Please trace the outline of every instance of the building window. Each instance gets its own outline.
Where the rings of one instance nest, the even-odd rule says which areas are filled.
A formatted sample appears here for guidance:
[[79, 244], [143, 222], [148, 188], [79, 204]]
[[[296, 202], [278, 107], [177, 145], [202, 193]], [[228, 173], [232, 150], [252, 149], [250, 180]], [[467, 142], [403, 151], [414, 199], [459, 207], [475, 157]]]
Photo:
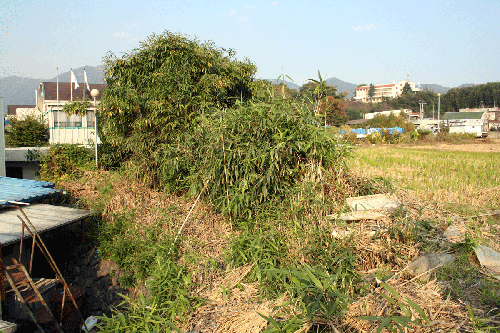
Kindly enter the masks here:
[[61, 128], [67, 128], [82, 127], [82, 117], [78, 115], [73, 115], [69, 116], [65, 113], [61, 111], [58, 111], [54, 112], [54, 127]]
[[87, 126], [88, 127], [94, 127], [94, 111], [88, 111], [86, 116]]

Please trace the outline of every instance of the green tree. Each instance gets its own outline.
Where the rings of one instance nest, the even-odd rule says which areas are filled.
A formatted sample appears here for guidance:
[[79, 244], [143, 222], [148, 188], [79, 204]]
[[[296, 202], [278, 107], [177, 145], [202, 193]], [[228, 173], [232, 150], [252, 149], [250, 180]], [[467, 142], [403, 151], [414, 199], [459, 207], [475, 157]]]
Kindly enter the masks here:
[[214, 109], [229, 108], [237, 102], [250, 99], [268, 85], [253, 79], [257, 67], [248, 60], [239, 61], [234, 58], [235, 52], [229, 49], [218, 48], [211, 42], [202, 43], [185, 35], [167, 31], [160, 35], [152, 35], [136, 49], [119, 57], [110, 52], [104, 59], [105, 69], [105, 79], [108, 85], [103, 93], [98, 121], [102, 130], [101, 138], [108, 143], [130, 154], [135, 165], [144, 173], [158, 167], [155, 156], [163, 145], [175, 145], [180, 139], [180, 134], [191, 131], [196, 123], [196, 119], [199, 115], [212, 113]]
[[330, 96], [337, 99], [343, 97], [338, 95], [337, 94], [337, 87], [327, 86], [325, 80], [324, 82], [321, 76], [320, 71], [318, 71], [318, 80], [310, 79], [306, 84], [302, 85], [299, 91], [299, 96], [304, 100], [311, 106], [315, 113], [319, 113], [320, 109], [321, 100], [326, 97]]
[[37, 147], [45, 145], [48, 140], [48, 126], [39, 121], [37, 117], [29, 115], [23, 120], [18, 120], [15, 118], [10, 119], [10, 126], [5, 127], [5, 142], [7, 147]]
[[342, 125], [346, 123], [348, 119], [348, 117], [345, 110], [345, 106], [342, 99], [337, 99], [332, 96], [327, 96], [321, 101], [319, 113], [320, 114], [326, 117], [326, 123], [330, 125], [338, 126]]
[[403, 89], [402, 93], [405, 94], [411, 93], [412, 91], [412, 89], [409, 83], [407, 82], [406, 82], [403, 88]]
[[375, 93], [375, 86], [372, 84], [370, 84], [370, 87], [368, 91], [368, 95], [370, 98], [374, 98], [373, 97]]

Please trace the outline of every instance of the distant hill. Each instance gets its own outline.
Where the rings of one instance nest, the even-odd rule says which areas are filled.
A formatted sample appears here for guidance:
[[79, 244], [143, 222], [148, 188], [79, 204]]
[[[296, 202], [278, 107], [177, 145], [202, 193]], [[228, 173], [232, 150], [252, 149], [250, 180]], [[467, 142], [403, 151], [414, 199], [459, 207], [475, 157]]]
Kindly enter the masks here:
[[[292, 82], [286, 81], [285, 79], [285, 86], [291, 89], [298, 91], [300, 88], [300, 86]], [[281, 84], [282, 81], [280, 79], [279, 82], [275, 79], [264, 79], [264, 80], [269, 82], [272, 84]]]
[[[2, 109], [6, 114], [7, 105], [35, 105], [35, 89], [38, 89], [40, 82], [57, 82], [57, 77], [49, 79], [42, 79], [24, 78], [16, 76], [10, 76], [0, 79], [0, 90], [3, 104]], [[85, 68], [89, 82], [90, 83], [104, 83], [103, 65], [99, 66], [86, 66], [73, 69], [73, 71], [79, 83], [83, 83], [83, 69]], [[70, 82], [70, 71], [59, 73], [59, 82]]]
[[347, 97], [350, 98], [354, 96], [355, 92], [356, 84], [346, 82], [334, 77], [333, 77], [326, 80], [325, 81], [327, 85], [328, 86], [337, 87], [337, 94], [344, 93], [347, 89], [348, 93]]
[[[35, 105], [35, 89], [38, 89], [40, 82], [56, 82], [57, 78], [44, 79], [24, 78], [16, 76], [9, 76], [11, 77], [0, 78], [0, 97], [2, 97], [3, 110], [6, 114], [6, 105]], [[104, 66], [101, 65], [97, 66], [86, 66], [73, 69], [79, 83], [83, 83], [83, 70], [85, 67], [89, 83], [104, 83], [104, 74], [103, 72]], [[328, 86], [336, 86], [338, 94], [348, 91], [347, 97], [350, 98], [354, 96], [356, 84], [343, 81], [337, 78], [334, 77], [324, 80]], [[437, 93], [445, 93], [451, 88], [442, 86], [437, 84], [421, 84], [422, 89], [431, 90]], [[59, 82], [70, 82], [70, 71], [59, 73]], [[301, 86], [292, 82], [285, 81], [285, 85], [289, 88], [299, 91]], [[474, 84], [462, 84], [456, 88], [460, 88], [474, 86]], [[266, 80], [276, 85], [277, 79], [266, 79]]]
[[433, 91], [436, 93], [441, 93], [445, 94], [451, 88], [442, 86], [437, 84], [422, 84], [420, 85], [423, 90], [429, 91]]
[[470, 83], [465, 83], [467, 84], [463, 84], [459, 86], [457, 86], [457, 88], [461, 88], [470, 87], [474, 86], [476, 84]]

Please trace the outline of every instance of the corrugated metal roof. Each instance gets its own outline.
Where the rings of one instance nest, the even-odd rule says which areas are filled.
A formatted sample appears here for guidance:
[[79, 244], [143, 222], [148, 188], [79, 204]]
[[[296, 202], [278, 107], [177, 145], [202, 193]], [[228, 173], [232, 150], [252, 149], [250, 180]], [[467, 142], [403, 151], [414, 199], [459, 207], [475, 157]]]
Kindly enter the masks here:
[[40, 199], [52, 196], [59, 195], [62, 191], [54, 188], [56, 184], [49, 182], [38, 181], [6, 177], [0, 177], [0, 206], [9, 205], [8, 201], [25, 202], [30, 202], [36, 199]]
[[[79, 221], [91, 215], [92, 211], [67, 207], [36, 203], [22, 208], [37, 231], [40, 233], [72, 223]], [[2, 247], [9, 244], [19, 241], [23, 235], [22, 232], [22, 224], [17, 216], [21, 214], [17, 208], [11, 207], [0, 210], [0, 242]], [[24, 231], [24, 237], [26, 238], [30, 236], [28, 232]]]
[[446, 112], [442, 119], [445, 120], [465, 119], [481, 119], [484, 113], [485, 112]]

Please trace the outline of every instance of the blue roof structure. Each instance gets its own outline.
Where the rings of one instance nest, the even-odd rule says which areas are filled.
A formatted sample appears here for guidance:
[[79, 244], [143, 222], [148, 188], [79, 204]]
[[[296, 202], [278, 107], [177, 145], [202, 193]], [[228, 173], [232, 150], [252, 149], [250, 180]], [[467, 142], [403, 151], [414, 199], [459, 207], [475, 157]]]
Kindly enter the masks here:
[[0, 177], [0, 206], [9, 206], [9, 201], [22, 202], [30, 202], [34, 200], [58, 195], [63, 192], [55, 188], [55, 184], [50, 182], [37, 181], [6, 177]]

